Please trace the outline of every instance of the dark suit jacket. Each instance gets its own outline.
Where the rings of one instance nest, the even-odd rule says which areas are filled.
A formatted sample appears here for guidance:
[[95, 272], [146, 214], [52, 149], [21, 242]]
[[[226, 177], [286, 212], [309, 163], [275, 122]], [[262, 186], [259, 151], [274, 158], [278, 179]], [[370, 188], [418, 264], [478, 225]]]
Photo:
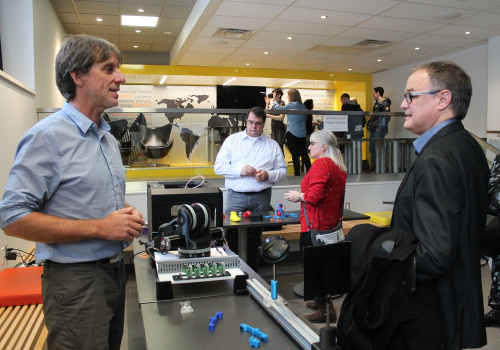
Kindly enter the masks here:
[[435, 317], [444, 323], [447, 347], [449, 350], [483, 346], [486, 342], [486, 336], [483, 320], [483, 306], [479, 252], [480, 234], [485, 226], [489, 171], [486, 159], [480, 146], [464, 128], [462, 123], [458, 121], [446, 126], [433, 136], [424, 147], [399, 187], [395, 201], [391, 226], [414, 233], [418, 241], [416, 252], [417, 286], [414, 297], [414, 303], [428, 306], [434, 297], [437, 309], [433, 311]]

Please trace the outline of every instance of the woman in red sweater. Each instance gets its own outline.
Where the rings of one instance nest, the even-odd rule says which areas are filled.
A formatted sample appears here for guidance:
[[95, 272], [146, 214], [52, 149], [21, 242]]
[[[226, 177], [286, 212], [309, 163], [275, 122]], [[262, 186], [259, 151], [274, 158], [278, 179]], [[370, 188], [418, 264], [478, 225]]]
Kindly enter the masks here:
[[[312, 245], [309, 229], [325, 230], [334, 228], [341, 219], [343, 197], [345, 192], [347, 170], [340, 151], [337, 146], [337, 140], [332, 132], [325, 130], [318, 130], [311, 135], [309, 148], [311, 157], [316, 159], [310, 169], [305, 175], [301, 183], [301, 191], [290, 191], [284, 195], [285, 199], [295, 202], [305, 202], [307, 214], [311, 225], [308, 229], [306, 222], [302, 205], [300, 220], [301, 224], [300, 249]], [[305, 304], [306, 306], [318, 311], [304, 317], [313, 322], [326, 322], [326, 304], [323, 298]], [[333, 322], [336, 317], [336, 313], [332, 305], [330, 318]]]

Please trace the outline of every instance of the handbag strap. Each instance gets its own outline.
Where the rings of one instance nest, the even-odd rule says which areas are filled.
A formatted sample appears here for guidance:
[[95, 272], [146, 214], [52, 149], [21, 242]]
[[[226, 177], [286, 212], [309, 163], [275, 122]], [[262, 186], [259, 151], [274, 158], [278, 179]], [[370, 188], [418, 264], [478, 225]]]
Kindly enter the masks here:
[[[306, 203], [305, 202], [301, 202], [303, 203], [304, 215], [306, 222], [308, 231], [309, 230], [313, 227], [312, 226], [308, 218], [306, 207]], [[343, 219], [344, 202], [345, 198], [345, 190], [344, 193], [342, 197], [340, 211], [340, 219], [338, 224], [337, 225], [337, 226], [342, 223]]]

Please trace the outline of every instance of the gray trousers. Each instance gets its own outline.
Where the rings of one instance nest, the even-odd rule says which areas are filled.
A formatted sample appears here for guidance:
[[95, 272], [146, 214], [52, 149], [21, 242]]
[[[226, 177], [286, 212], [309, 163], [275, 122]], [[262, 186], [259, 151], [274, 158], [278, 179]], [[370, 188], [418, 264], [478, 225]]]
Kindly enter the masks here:
[[125, 286], [126, 280], [124, 262], [122, 261], [113, 264], [96, 262], [92, 263], [85, 263], [63, 264], [46, 261], [43, 268], [42, 283], [43, 307], [45, 320], [48, 331], [47, 345], [49, 350], [67, 349], [90, 350], [119, 350], [123, 334], [125, 305]]
[[[260, 192], [254, 192], [248, 193], [240, 192], [236, 192], [232, 190], [228, 190], [227, 200], [225, 212], [227, 217], [231, 211], [242, 212], [248, 211], [265, 213], [263, 215], [268, 215], [271, 200], [272, 188], [269, 188]], [[247, 263], [254, 271], [258, 271], [259, 255], [258, 248], [261, 243], [261, 238], [263, 229], [261, 226], [256, 228], [248, 228], [247, 233]], [[226, 239], [229, 246], [232, 251], [238, 254], [238, 236], [237, 229], [226, 230]]]

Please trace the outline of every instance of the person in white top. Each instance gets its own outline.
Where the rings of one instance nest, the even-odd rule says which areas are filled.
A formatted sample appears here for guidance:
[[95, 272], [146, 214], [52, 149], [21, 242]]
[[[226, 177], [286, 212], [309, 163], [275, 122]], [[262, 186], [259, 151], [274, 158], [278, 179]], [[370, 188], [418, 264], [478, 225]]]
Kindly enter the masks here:
[[[225, 186], [228, 190], [227, 200], [225, 204], [225, 211], [227, 216], [231, 211], [242, 212], [248, 211], [268, 213], [270, 206], [272, 186], [286, 178], [287, 170], [287, 165], [277, 142], [263, 134], [266, 117], [266, 113], [262, 108], [254, 107], [249, 110], [247, 117], [247, 126], [245, 130], [229, 136], [224, 142], [217, 156], [214, 166], [215, 173], [225, 177]], [[261, 240], [262, 228], [249, 228], [247, 234], [247, 264], [257, 272], [259, 257], [258, 248]], [[237, 233], [235, 229], [226, 231], [226, 239], [231, 250], [238, 254], [238, 238]]]

